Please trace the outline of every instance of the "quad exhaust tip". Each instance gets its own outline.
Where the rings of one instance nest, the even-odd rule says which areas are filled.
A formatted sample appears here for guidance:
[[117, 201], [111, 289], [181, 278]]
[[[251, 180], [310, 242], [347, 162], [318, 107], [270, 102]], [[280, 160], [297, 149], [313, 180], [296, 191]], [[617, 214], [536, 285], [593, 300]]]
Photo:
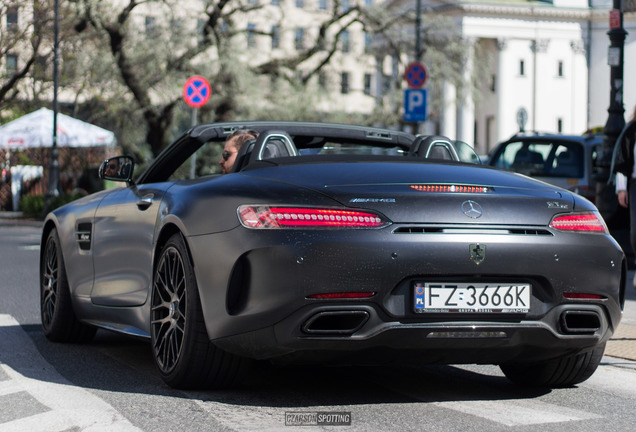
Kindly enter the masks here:
[[339, 335], [349, 335], [354, 333], [362, 327], [369, 319], [369, 312], [361, 310], [351, 310], [349, 311], [326, 311], [320, 312], [314, 315], [306, 321], [302, 328], [303, 332], [308, 334]]

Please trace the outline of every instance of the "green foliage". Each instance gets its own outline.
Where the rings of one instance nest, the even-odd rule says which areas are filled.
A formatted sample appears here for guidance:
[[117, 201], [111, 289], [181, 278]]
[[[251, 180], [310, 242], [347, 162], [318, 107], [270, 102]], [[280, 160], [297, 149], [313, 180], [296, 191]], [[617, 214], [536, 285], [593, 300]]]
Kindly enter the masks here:
[[30, 157], [29, 156], [26, 152], [19, 152], [17, 155], [17, 165], [37, 165], [32, 162]]
[[[41, 194], [37, 195], [25, 195], [20, 198], [19, 207], [25, 217], [29, 218], [38, 219], [42, 218], [45, 206], [45, 195]], [[62, 195], [54, 198], [51, 202], [48, 211], [51, 211], [81, 197], [81, 194], [77, 194], [73, 195]]]

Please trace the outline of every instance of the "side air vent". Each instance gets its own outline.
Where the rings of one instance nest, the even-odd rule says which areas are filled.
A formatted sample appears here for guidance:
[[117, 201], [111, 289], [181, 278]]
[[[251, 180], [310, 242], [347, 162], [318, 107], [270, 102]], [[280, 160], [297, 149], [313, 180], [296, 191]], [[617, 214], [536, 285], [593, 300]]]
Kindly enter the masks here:
[[76, 240], [81, 250], [90, 250], [92, 242], [92, 231], [91, 233], [92, 223], [79, 223], [77, 227], [76, 234]]

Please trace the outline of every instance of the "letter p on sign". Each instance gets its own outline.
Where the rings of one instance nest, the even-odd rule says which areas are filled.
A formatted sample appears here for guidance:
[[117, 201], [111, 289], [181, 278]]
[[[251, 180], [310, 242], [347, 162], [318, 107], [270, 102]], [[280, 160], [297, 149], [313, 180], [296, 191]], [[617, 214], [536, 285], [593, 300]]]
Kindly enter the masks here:
[[406, 89], [404, 92], [404, 122], [420, 122], [426, 120], [426, 98], [427, 96], [426, 89]]

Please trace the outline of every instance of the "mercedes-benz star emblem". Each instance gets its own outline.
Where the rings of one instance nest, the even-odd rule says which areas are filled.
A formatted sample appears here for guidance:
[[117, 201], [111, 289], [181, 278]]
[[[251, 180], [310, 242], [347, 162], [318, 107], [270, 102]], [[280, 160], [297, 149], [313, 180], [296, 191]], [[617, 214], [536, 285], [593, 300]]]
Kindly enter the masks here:
[[466, 200], [461, 205], [461, 209], [465, 215], [471, 218], [479, 218], [483, 213], [482, 207], [477, 202], [470, 200]]

